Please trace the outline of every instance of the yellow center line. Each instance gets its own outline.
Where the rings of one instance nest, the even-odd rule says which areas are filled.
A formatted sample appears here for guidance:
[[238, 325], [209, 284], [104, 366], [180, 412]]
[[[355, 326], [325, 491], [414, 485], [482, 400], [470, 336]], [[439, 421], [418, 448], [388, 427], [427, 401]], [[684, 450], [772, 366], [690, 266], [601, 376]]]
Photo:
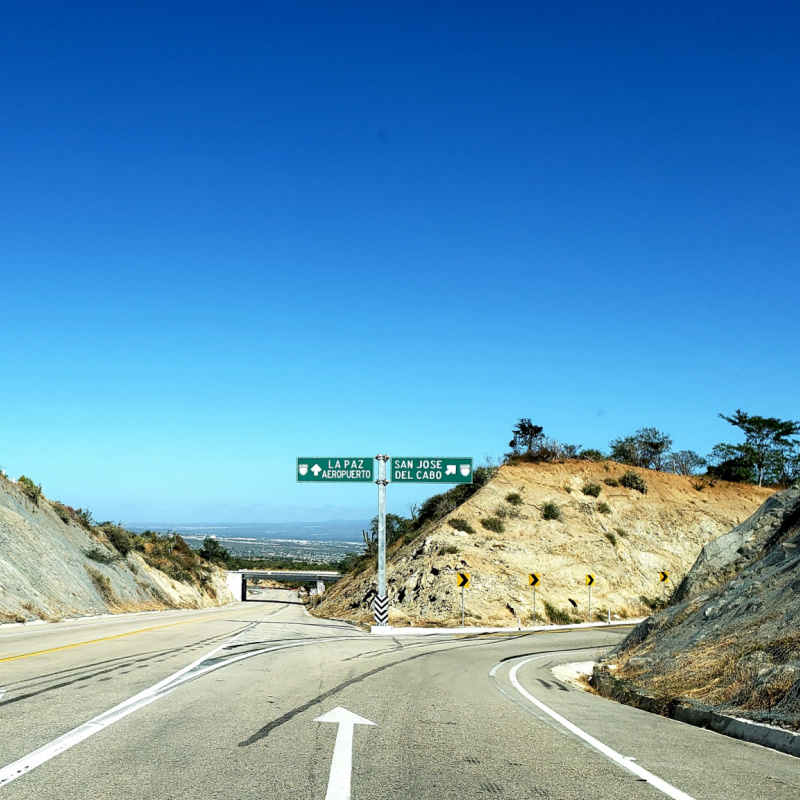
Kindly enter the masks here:
[[243, 609], [238, 612], [234, 611], [210, 616], [157, 625], [120, 634], [85, 641], [53, 648], [7, 657], [0, 658], [0, 663], [16, 660], [78, 647], [85, 645], [117, 639], [140, 633], [194, 622], [210, 620], [227, 616], [231, 614], [242, 613], [246, 611], [249, 613], [252, 609]]

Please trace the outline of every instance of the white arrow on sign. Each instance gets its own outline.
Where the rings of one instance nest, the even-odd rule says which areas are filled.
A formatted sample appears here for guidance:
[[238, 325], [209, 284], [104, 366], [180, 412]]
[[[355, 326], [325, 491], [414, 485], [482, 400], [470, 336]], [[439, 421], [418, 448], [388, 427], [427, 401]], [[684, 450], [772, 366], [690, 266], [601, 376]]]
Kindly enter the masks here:
[[319, 473], [323, 470], [322, 469], [319, 465], [315, 463], [311, 469], [311, 470], [316, 478], [317, 477]]
[[446, 467], [445, 475], [447, 475], [456, 474], [456, 465], [452, 464], [448, 464]]
[[341, 707], [337, 707], [314, 720], [318, 722], [331, 722], [339, 725], [335, 743], [328, 786], [325, 800], [351, 800], [352, 751], [354, 726], [358, 724], [365, 725], [376, 725], [376, 724]]

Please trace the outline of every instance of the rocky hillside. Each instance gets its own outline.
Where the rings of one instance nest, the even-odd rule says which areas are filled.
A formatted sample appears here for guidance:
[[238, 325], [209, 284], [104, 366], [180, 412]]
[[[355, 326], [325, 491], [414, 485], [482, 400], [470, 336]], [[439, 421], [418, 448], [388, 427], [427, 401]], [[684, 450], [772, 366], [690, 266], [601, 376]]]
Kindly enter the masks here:
[[[52, 503], [43, 496], [31, 498], [22, 486], [0, 477], [0, 622], [19, 622], [41, 619], [52, 621], [67, 617], [113, 612], [213, 606], [231, 602], [233, 598], [225, 584], [224, 572], [189, 553], [171, 553], [162, 557], [148, 545], [140, 552], [131, 550], [123, 555], [112, 545], [108, 535], [99, 528], [87, 528], [74, 521], [62, 505]], [[120, 534], [121, 529], [112, 526], [107, 532]]]
[[[593, 617], [605, 619], [609, 610], [614, 618], [643, 615], [664, 603], [667, 588], [659, 582], [659, 570], [668, 570], [673, 584], [686, 574], [704, 545], [747, 518], [771, 494], [771, 490], [630, 468], [613, 462], [572, 461], [548, 464], [522, 464], [501, 467], [493, 479], [460, 506], [424, 528], [418, 538], [391, 551], [386, 568], [391, 624], [460, 624], [461, 593], [456, 587], [456, 570], [469, 571], [471, 583], [465, 594], [466, 622], [473, 625], [501, 625], [531, 624], [531, 593], [527, 574], [538, 573], [541, 581], [537, 590], [537, 622], [586, 620], [588, 599], [585, 575], [594, 574]], [[370, 622], [376, 569], [374, 565], [341, 581], [325, 594], [315, 613]], [[641, 479], [639, 490], [619, 484], [625, 473], [633, 473], [632, 486]]]
[[596, 683], [608, 695], [646, 705], [664, 713], [671, 713], [677, 702], [800, 731], [800, 486], [775, 494], [743, 524], [708, 545], [679, 589], [681, 601], [641, 623], [597, 670]]

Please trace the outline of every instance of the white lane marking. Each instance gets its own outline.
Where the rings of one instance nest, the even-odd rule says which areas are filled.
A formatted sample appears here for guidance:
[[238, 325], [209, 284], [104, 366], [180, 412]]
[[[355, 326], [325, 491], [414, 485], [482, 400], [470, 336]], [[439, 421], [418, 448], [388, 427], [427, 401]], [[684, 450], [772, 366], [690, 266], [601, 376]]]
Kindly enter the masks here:
[[2, 699], [5, 694], [7, 690], [3, 689], [1, 690], [0, 691], [0, 699]]
[[[561, 725], [620, 766], [641, 778], [666, 795], [674, 800], [695, 800], [687, 794], [633, 762], [633, 758], [626, 758], [602, 742], [590, 735], [527, 692], [517, 678], [517, 671], [527, 663], [545, 658], [553, 658], [551, 654], [527, 659], [516, 665], [509, 671], [509, 679], [519, 693]], [[490, 675], [496, 671], [498, 663]]]
[[[222, 667], [265, 653], [317, 643], [337, 641], [363, 637], [320, 637], [243, 653], [201, 668], [201, 664], [214, 656], [258, 623], [254, 623], [241, 631], [236, 635], [191, 664], [143, 691], [3, 768], [0, 771], [0, 788], [132, 713], [165, 696], [189, 681]], [[285, 609], [280, 609], [266, 616], [272, 616]]]
[[325, 800], [351, 800], [352, 751], [354, 726], [358, 724], [371, 726], [376, 724], [341, 707], [337, 707], [314, 720], [316, 722], [329, 722], [338, 724], [338, 728], [334, 748], [328, 785]]

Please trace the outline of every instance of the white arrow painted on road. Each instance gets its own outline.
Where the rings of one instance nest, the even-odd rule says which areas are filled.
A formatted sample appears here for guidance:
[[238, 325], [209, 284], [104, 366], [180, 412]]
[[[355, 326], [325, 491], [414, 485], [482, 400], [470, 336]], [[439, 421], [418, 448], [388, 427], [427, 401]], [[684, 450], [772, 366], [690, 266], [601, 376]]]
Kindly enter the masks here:
[[351, 800], [352, 751], [354, 726], [358, 724], [365, 725], [376, 725], [376, 724], [341, 707], [337, 707], [314, 720], [318, 722], [330, 722], [339, 724], [335, 743], [328, 786], [325, 800]]

